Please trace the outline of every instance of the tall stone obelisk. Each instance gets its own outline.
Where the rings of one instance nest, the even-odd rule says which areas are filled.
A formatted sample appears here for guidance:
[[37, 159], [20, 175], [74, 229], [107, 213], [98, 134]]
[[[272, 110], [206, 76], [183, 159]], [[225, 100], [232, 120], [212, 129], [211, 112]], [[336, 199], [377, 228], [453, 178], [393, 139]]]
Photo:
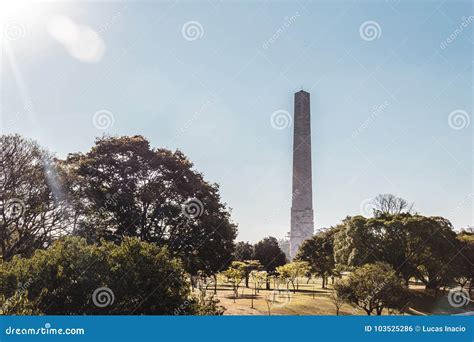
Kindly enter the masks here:
[[314, 232], [312, 197], [312, 178], [311, 155], [311, 136], [310, 113], [310, 94], [302, 90], [295, 94], [294, 115], [293, 163], [292, 188], [291, 224], [290, 237], [290, 257], [294, 258], [302, 242], [312, 236]]

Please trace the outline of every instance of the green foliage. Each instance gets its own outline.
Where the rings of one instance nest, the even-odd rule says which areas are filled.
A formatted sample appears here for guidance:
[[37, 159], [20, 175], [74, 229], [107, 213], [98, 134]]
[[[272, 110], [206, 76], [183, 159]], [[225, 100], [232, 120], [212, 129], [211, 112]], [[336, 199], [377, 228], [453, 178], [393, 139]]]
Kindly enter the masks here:
[[243, 267], [243, 269], [245, 273], [245, 285], [248, 289], [249, 285], [249, 277], [251, 272], [255, 270], [261, 270], [263, 267], [259, 261], [257, 260], [245, 260], [244, 262], [243, 260], [243, 265], [240, 264], [238, 265], [242, 265], [238, 267]]
[[[303, 277], [309, 272], [310, 268], [309, 263], [305, 261], [293, 261], [295, 262], [288, 263], [282, 266], [276, 267], [276, 271], [279, 275], [280, 278], [284, 280], [287, 284], [292, 283], [293, 290], [295, 293], [298, 285], [297, 281], [299, 277]], [[296, 282], [296, 287], [294, 286]]]
[[[36, 251], [29, 259], [16, 257], [10, 262], [0, 264], [0, 283], [5, 284], [4, 292], [8, 298], [14, 296], [17, 289], [17, 284], [28, 282], [27, 298], [33, 307], [45, 314], [168, 314], [173, 313], [176, 308], [188, 299], [189, 289], [180, 260], [171, 258], [166, 248], [143, 242], [136, 238], [125, 238], [119, 246], [106, 241], [100, 245], [88, 245], [84, 239], [74, 238], [67, 238], [62, 241], [57, 241], [49, 249]], [[99, 307], [94, 304], [93, 292], [100, 287], [107, 287], [113, 292], [114, 302], [104, 307]]]
[[6, 299], [4, 295], [0, 295], [0, 315], [38, 315], [42, 313], [36, 309], [33, 305], [28, 299], [27, 292], [18, 292], [13, 296]]
[[459, 285], [463, 286], [469, 281], [470, 293], [474, 287], [474, 233], [464, 232], [460, 232], [457, 237], [459, 241], [460, 245], [460, 251], [459, 255], [455, 259], [454, 263], [457, 267], [457, 271], [456, 279]]
[[325, 232], [320, 233], [303, 242], [294, 260], [308, 261], [310, 268], [310, 272], [319, 276], [322, 277], [323, 281], [322, 286], [325, 287], [325, 280], [327, 276], [335, 275], [334, 246], [334, 235], [337, 231], [336, 229], [332, 229]]
[[250, 273], [250, 277], [252, 280], [254, 284], [255, 289], [258, 290], [259, 290], [262, 285], [262, 284], [266, 282], [268, 277], [268, 273], [269, 272], [265, 271], [252, 270]]
[[237, 243], [236, 242], [234, 253], [234, 259], [238, 261], [250, 260], [253, 258], [254, 250], [253, 246], [250, 243], [241, 241]]
[[367, 264], [357, 269], [349, 275], [347, 279], [342, 280], [336, 283], [334, 288], [338, 299], [343, 299], [356, 307], [363, 309], [369, 316], [375, 311], [377, 315], [381, 315], [384, 308], [397, 309], [401, 309], [406, 302], [407, 298], [407, 293], [393, 269], [387, 264], [378, 263], [374, 264]]
[[234, 293], [234, 301], [238, 296], [238, 289], [241, 283], [246, 276], [246, 272], [247, 264], [244, 262], [237, 261], [233, 261], [228, 269], [222, 272], [222, 274], [225, 278], [227, 283], [229, 283], [232, 285]]
[[220, 316], [224, 314], [225, 310], [224, 306], [218, 305], [220, 301], [213, 295], [209, 295], [204, 297], [199, 296], [198, 298], [194, 300], [196, 304], [193, 305], [193, 310], [191, 311], [194, 315], [203, 316], [207, 316], [211, 315], [216, 316]]
[[375, 262], [376, 260], [373, 254], [379, 243], [378, 236], [371, 229], [367, 223], [368, 220], [362, 216], [355, 216], [344, 219], [341, 224], [337, 226], [339, 232], [335, 235], [334, 246], [334, 254], [336, 263], [355, 267], [360, 266], [366, 263]]
[[216, 315], [221, 316], [225, 311], [225, 307], [218, 305], [220, 301], [216, 298], [214, 294], [209, 294], [207, 286], [200, 286], [197, 295], [192, 295], [190, 300], [186, 303], [190, 306], [187, 309], [187, 305], [181, 306], [180, 309], [175, 309], [175, 314], [178, 315], [189, 314], [202, 316], [209, 315]]
[[456, 275], [454, 268], [450, 266], [450, 262], [456, 257], [460, 246], [450, 222], [442, 217], [426, 217], [421, 215], [402, 214], [393, 216], [387, 215], [368, 219], [361, 216], [347, 217], [338, 228], [339, 232], [335, 234], [334, 251], [336, 263], [353, 267], [358, 267], [364, 264], [382, 261], [390, 264], [407, 283], [411, 277], [415, 277], [426, 284], [427, 288], [437, 289], [441, 286], [448, 285], [453, 282]]
[[279, 246], [277, 238], [271, 237], [266, 237], [260, 241], [255, 244], [253, 258], [259, 261], [267, 272], [271, 273], [275, 272], [276, 267], [286, 264], [286, 256]]
[[[193, 165], [182, 152], [151, 148], [148, 141], [139, 135], [131, 137], [110, 137], [97, 139], [94, 147], [87, 154], [71, 154], [64, 164], [71, 180], [70, 189], [74, 193], [78, 232], [90, 241], [98, 241], [101, 237], [118, 243], [128, 236], [136, 236], [143, 240], [167, 246], [171, 254], [182, 258], [185, 269], [190, 273], [195, 275], [199, 269], [211, 275], [227, 266], [227, 262], [232, 256], [237, 227], [230, 221], [230, 213], [225, 204], [221, 202], [218, 186], [205, 181], [202, 175], [193, 169]], [[183, 209], [190, 210], [186, 205], [188, 199], [194, 199], [196, 212], [186, 215]]]

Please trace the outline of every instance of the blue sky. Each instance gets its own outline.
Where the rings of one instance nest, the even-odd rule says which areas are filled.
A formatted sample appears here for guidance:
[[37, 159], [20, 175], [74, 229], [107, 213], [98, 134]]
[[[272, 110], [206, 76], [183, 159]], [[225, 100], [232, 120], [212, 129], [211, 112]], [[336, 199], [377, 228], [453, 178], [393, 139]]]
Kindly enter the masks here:
[[[233, 218], [239, 225], [239, 240], [256, 241], [268, 235], [283, 237], [289, 229], [290, 215], [292, 126], [277, 130], [271, 122], [272, 113], [281, 110], [293, 113], [293, 93], [302, 89], [311, 92], [313, 148], [313, 189], [316, 229], [338, 224], [345, 216], [366, 212], [368, 200], [380, 193], [393, 193], [415, 203], [415, 210], [426, 215], [441, 215], [451, 220], [457, 229], [473, 225], [472, 114], [472, 53], [474, 14], [470, 1], [282, 1], [278, 2], [218, 1], [145, 2], [141, 1], [103, 2], [70, 1], [58, 3], [37, 3], [12, 12], [3, 21], [1, 76], [1, 112], [3, 133], [16, 132], [35, 139], [62, 158], [69, 152], [87, 151], [99, 135], [145, 135], [155, 147], [179, 148], [186, 153], [208, 180], [220, 184], [223, 198], [233, 210]], [[113, 116], [113, 124], [102, 130], [94, 126], [93, 117], [98, 112]], [[70, 43], [64, 27], [74, 31], [79, 27], [87, 38]]]

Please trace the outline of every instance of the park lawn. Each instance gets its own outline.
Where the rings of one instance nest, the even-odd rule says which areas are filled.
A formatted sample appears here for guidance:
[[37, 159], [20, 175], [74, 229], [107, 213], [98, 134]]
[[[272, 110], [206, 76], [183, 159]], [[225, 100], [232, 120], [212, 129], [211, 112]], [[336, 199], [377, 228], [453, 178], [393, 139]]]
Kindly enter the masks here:
[[[269, 309], [271, 315], [335, 315], [336, 311], [335, 307], [329, 297], [332, 287], [330, 283], [326, 289], [321, 289], [321, 279], [312, 280], [308, 285], [305, 279], [300, 280], [299, 285], [299, 289], [294, 294], [291, 285], [288, 293], [285, 286], [279, 286], [282, 290], [279, 296], [278, 291], [273, 291], [273, 282], [271, 285], [272, 290], [265, 290], [264, 285], [254, 297], [253, 304], [253, 309], [251, 306], [253, 290], [253, 283], [249, 280], [249, 288], [245, 288], [244, 281], [239, 288], [239, 297], [234, 300], [232, 286], [224, 282], [224, 278], [218, 277], [217, 293], [217, 297], [220, 301], [219, 305], [221, 305], [226, 308], [225, 315], [269, 315]], [[410, 286], [411, 297], [409, 303], [405, 308], [404, 313], [408, 315], [452, 314], [464, 312], [463, 309], [452, 308], [447, 301], [446, 295], [440, 294], [437, 299], [432, 295], [425, 292], [421, 286]], [[365, 311], [355, 308], [345, 303], [341, 308], [339, 314], [342, 315], [366, 315]], [[384, 310], [383, 315], [389, 314], [388, 310]], [[471, 304], [470, 309], [473, 309]]]
[[[234, 300], [232, 286], [224, 282], [223, 279], [218, 278], [217, 297], [220, 301], [219, 305], [226, 307], [225, 315], [268, 315], [270, 310], [271, 315], [335, 315], [335, 308], [329, 297], [330, 289], [322, 289], [320, 279], [306, 284], [306, 280], [302, 280], [296, 293], [293, 293], [291, 285], [288, 292], [284, 286], [280, 286], [281, 291], [274, 291], [272, 282], [272, 290], [265, 290], [263, 286], [255, 296], [253, 302], [253, 308], [251, 308], [253, 289], [253, 283], [249, 281], [249, 288], [245, 288], [244, 282], [239, 288], [239, 297]], [[363, 312], [358, 311], [349, 305], [343, 305], [340, 311], [340, 315], [346, 315], [363, 314]]]

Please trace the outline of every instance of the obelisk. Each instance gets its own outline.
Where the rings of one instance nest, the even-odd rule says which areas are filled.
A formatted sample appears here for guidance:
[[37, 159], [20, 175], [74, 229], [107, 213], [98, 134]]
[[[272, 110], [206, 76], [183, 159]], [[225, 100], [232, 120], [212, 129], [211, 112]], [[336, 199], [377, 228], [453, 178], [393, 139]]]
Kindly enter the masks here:
[[311, 154], [311, 136], [310, 113], [310, 94], [302, 90], [295, 94], [294, 113], [293, 161], [292, 190], [291, 224], [290, 237], [290, 258], [294, 258], [303, 241], [309, 238], [313, 235], [314, 231], [312, 198], [312, 177]]

